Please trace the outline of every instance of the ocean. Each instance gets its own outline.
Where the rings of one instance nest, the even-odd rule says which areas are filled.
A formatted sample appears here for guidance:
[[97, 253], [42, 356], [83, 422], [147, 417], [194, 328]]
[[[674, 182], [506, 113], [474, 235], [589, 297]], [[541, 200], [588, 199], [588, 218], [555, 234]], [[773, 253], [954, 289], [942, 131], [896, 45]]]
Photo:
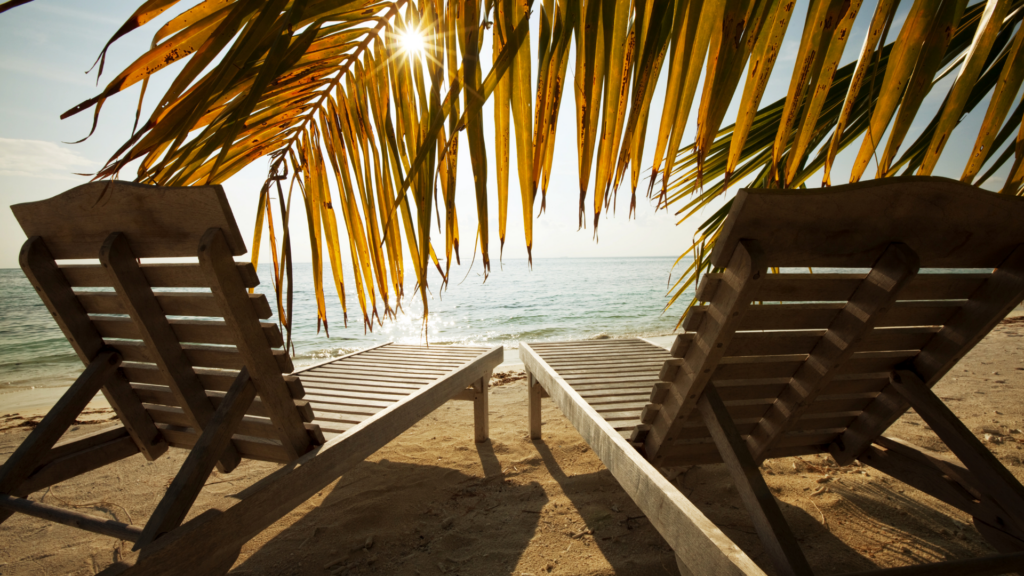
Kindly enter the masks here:
[[[682, 298], [666, 313], [668, 282], [675, 258], [583, 258], [535, 259], [532, 271], [525, 259], [506, 259], [502, 265], [495, 261], [485, 283], [478, 262], [467, 276], [464, 267], [453, 267], [451, 285], [442, 291], [436, 270], [431, 279], [428, 321], [424, 324], [422, 303], [418, 292], [411, 292], [415, 281], [408, 281], [400, 315], [365, 332], [350, 272], [345, 282], [349, 324], [344, 326], [342, 310], [328, 269], [325, 274], [329, 337], [322, 328], [318, 334], [311, 265], [298, 263], [294, 267], [293, 363], [298, 368], [383, 342], [441, 345], [503, 345], [508, 359], [521, 342], [670, 335], [690, 298]], [[20, 269], [0, 269], [0, 391], [14, 387], [63, 387], [72, 383], [84, 367]], [[258, 266], [261, 284], [256, 290], [265, 294], [276, 310], [270, 266]], [[686, 268], [681, 262], [672, 279]]]

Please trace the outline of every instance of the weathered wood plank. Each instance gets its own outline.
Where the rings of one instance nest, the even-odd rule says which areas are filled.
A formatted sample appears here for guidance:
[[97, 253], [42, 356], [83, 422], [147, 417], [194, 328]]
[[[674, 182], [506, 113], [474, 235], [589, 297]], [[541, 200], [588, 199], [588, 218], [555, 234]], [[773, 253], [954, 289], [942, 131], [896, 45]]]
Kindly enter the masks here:
[[[144, 384], [133, 384], [132, 388], [142, 402], [152, 404], [160, 404], [170, 406], [177, 406], [175, 397], [167, 386]], [[308, 400], [293, 400], [294, 404], [304, 422], [310, 422], [314, 418]], [[269, 417], [260, 399], [256, 398], [248, 407], [247, 414], [260, 417]], [[206, 394], [216, 410], [223, 403], [226, 393], [219, 391], [207, 390]]]
[[[198, 264], [184, 263], [142, 263], [140, 267], [149, 285], [154, 288], [210, 288]], [[58, 267], [67, 278], [69, 285], [77, 288], [106, 287], [110, 286], [108, 272], [99, 264], [62, 264]], [[259, 285], [258, 275], [250, 262], [236, 262], [235, 267], [238, 272], [243, 284], [247, 288], [253, 288]]]
[[627, 440], [598, 414], [585, 400], [557, 375], [529, 345], [520, 344], [520, 356], [529, 372], [535, 377], [601, 460], [672, 548], [696, 574], [763, 574], [759, 567], [737, 547], [707, 518], [629, 444]]
[[[814, 190], [739, 190], [710, 257], [714, 267], [724, 267], [740, 239], [755, 238], [763, 241], [767, 265], [783, 267], [871, 267], [890, 242], [903, 242], [918, 253], [923, 268], [993, 268], [999, 266], [1017, 244], [1024, 244], [1024, 227], [1020, 227], [1023, 199], [995, 194], [957, 181], [934, 177], [898, 177]], [[878, 206], [885, 206], [885, 218], [878, 217]]]
[[224, 318], [235, 334], [236, 344], [246, 367], [278, 433], [282, 445], [293, 459], [311, 449], [311, 442], [294, 407], [287, 387], [281, 375], [280, 367], [271, 353], [269, 344], [260, 327], [258, 319], [235, 269], [231, 253], [223, 231], [212, 227], [203, 236], [198, 249], [200, 265], [206, 275], [212, 291], [224, 313]]
[[[185, 342], [215, 344], [234, 344], [230, 330], [222, 320], [207, 320], [168, 318], [168, 322], [179, 342]], [[90, 315], [89, 317], [103, 338], [141, 339], [141, 335], [134, 321], [128, 317], [118, 317], [98, 315]], [[272, 322], [261, 322], [264, 333], [272, 347], [278, 347], [283, 346], [283, 338], [277, 325]]]
[[[111, 283], [120, 297], [125, 308], [134, 320], [143, 342], [151, 357], [148, 361], [154, 362], [171, 380], [171, 388], [189, 421], [189, 425], [199, 431], [212, 416], [214, 411], [193, 371], [189, 361], [138, 266], [137, 257], [125, 234], [116, 231], [106, 238], [100, 251], [100, 263], [108, 270]], [[240, 458], [236, 450], [229, 448], [220, 457], [218, 467], [223, 473], [232, 470], [238, 465]], [[129, 360], [135, 360], [126, 350], [128, 346], [114, 345]]]
[[[1024, 299], [1024, 245], [1012, 248], [1012, 252], [998, 267], [987, 281], [972, 295], [970, 299], [921, 351], [914, 361], [913, 368], [928, 388], [932, 387], [971, 349], [986, 335], [1016, 306]], [[852, 461], [910, 407], [907, 402], [893, 387], [886, 387], [864, 413], [839, 439], [831, 451], [838, 462], [845, 465]]]
[[[220, 317], [221, 312], [210, 292], [170, 292], [154, 290], [154, 295], [165, 314], [169, 316], [210, 317]], [[116, 293], [105, 291], [85, 291], [79, 290], [74, 293], [89, 314], [128, 314]], [[268, 319], [273, 315], [265, 294], [249, 294], [249, 298], [260, 319]]]
[[[47, 248], [43, 238], [34, 235], [23, 244], [19, 257], [20, 266], [83, 363], [87, 366], [105, 346], [101, 337], [76, 298], [68, 281]], [[148, 460], [153, 460], [165, 452], [167, 447], [123, 377], [118, 373], [103, 389], [103, 394]], [[106, 276], [106, 270], [97, 265], [98, 269]]]
[[491, 372], [472, 384], [474, 395], [474, 434], [476, 443], [486, 442], [489, 438], [489, 382], [491, 378]]
[[800, 418], [854, 354], [855, 348], [894, 303], [899, 292], [918, 271], [919, 263], [917, 255], [906, 245], [895, 243], [888, 246], [873, 268], [829, 327], [826, 335], [821, 338], [806, 361], [802, 363], [791, 381], [765, 415], [757, 429], [747, 439], [747, 444], [755, 462], [760, 462], [783, 433], [798, 423]]
[[140, 574], [173, 576], [184, 572], [204, 574], [211, 570], [223, 570], [224, 558], [234, 558], [243, 544], [335, 480], [347, 470], [360, 462], [473, 382], [481, 378], [502, 361], [501, 347], [497, 347], [441, 377], [434, 385], [420, 390], [358, 425], [349, 428], [315, 451], [301, 457], [296, 463], [271, 475], [249, 488], [246, 498], [219, 514], [202, 516], [188, 522], [175, 532], [126, 557], [111, 573]]
[[[743, 321], [738, 327], [738, 331], [783, 330], [808, 330], [827, 329], [843, 308], [843, 303], [809, 303], [807, 304], [764, 304], [751, 306]], [[898, 301], [885, 313], [880, 316], [876, 322], [876, 327], [933, 326], [940, 326], [945, 324], [967, 303], [962, 300], [949, 300], [945, 301], [904, 302]], [[683, 327], [687, 330], [691, 330], [702, 321], [707, 313], [707, 306], [693, 306], [688, 312]]]
[[529, 438], [532, 440], [541, 440], [541, 386], [534, 374], [527, 369], [526, 374], [527, 385], [526, 388], [526, 403], [529, 414]]
[[985, 509], [964, 486], [943, 474], [939, 468], [928, 463], [926, 459], [908, 455], [909, 447], [899, 450], [886, 449], [877, 445], [872, 445], [857, 460], [922, 491], [937, 499], [974, 516], [987, 516]]
[[[860, 283], [866, 277], [865, 273], [842, 274], [824, 273], [768, 274], [758, 296], [765, 302], [783, 302], [848, 301]], [[966, 299], [988, 277], [989, 273], [923, 273], [910, 280], [897, 297], [901, 300], [921, 300]], [[721, 280], [721, 273], [710, 273], [704, 275], [696, 294], [697, 301], [706, 302], [711, 300]]]
[[0, 468], [0, 494], [13, 494], [42, 462], [45, 457], [86, 406], [117, 370], [121, 357], [114, 351], [105, 351], [99, 353], [94, 360], [61, 397]]
[[[15, 490], [13, 495], [23, 496], [48, 487], [137, 454], [140, 450], [123, 426], [116, 426], [119, 436], [101, 443], [92, 444], [85, 441], [76, 447], [77, 442], [67, 443], [66, 448], [77, 448], [73, 451], [61, 451], [62, 455], [41, 465]], [[49, 455], [57, 451], [56, 447]]]
[[[232, 442], [241, 455], [245, 458], [286, 464], [293, 461], [282, 447], [278, 441], [274, 441], [263, 438], [235, 434], [232, 438]], [[155, 423], [171, 447], [192, 450], [201, 436], [192, 429], [165, 423]]]
[[56, 196], [41, 201], [12, 205], [11, 209], [27, 236], [39, 235], [45, 237], [54, 257], [60, 259], [95, 258], [99, 248], [112, 231], [118, 231], [125, 235], [139, 258], [192, 257], [201, 237], [208, 228], [222, 228], [232, 255], [238, 256], [246, 253], [245, 244], [237, 227], [225, 194], [221, 186], [185, 187], [162, 187], [119, 181], [98, 181], [81, 185]]
[[181, 524], [224, 450], [231, 445], [231, 437], [256, 395], [256, 391], [246, 370], [242, 369], [221, 405], [208, 422], [196, 445], [192, 449], [151, 516], [136, 543], [135, 550], [147, 544]]
[[7, 512], [17, 512], [96, 533], [128, 541], [135, 541], [142, 533], [140, 528], [114, 521], [56, 507], [40, 502], [36, 502], [0, 493], [0, 508]]
[[757, 464], [753, 458], [714, 386], [706, 386], [698, 405], [703, 420], [731, 475], [741, 499], [750, 515], [753, 524], [776, 570], [781, 574], [798, 574], [811, 575], [812, 571], [778, 505], [761, 475]]
[[659, 450], [663, 443], [671, 441], [681, 425], [682, 421], [695, 407], [697, 401], [711, 377], [734, 333], [743, 322], [756, 296], [760, 281], [766, 274], [766, 264], [757, 242], [744, 241], [739, 243], [730, 258], [723, 283], [709, 309], [686, 353], [684, 368], [672, 383], [660, 410], [645, 440], [646, 453], [655, 465], [659, 465]]
[[925, 421], [976, 478], [978, 488], [983, 494], [991, 496], [1007, 513], [1008, 519], [1024, 534], [1024, 488], [1014, 476], [921, 380], [912, 370], [897, 370], [891, 376], [891, 384], [910, 404], [921, 418]]

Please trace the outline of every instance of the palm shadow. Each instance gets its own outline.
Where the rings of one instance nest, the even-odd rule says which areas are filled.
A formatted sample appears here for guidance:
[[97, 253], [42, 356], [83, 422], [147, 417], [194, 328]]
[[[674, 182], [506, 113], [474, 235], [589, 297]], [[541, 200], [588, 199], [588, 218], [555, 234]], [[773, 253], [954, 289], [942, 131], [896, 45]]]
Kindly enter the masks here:
[[539, 484], [512, 485], [499, 473], [489, 473], [498, 462], [488, 442], [477, 445], [487, 476], [473, 476], [456, 469], [383, 460], [362, 462], [343, 475], [337, 483], [314, 496], [315, 507], [296, 510], [286, 519], [292, 524], [267, 540], [258, 537], [246, 546], [256, 550], [231, 571], [233, 575], [331, 573], [356, 575], [365, 573], [406, 574], [429, 573], [511, 573], [536, 532], [538, 517], [520, 513], [524, 502], [542, 507], [548, 500]]

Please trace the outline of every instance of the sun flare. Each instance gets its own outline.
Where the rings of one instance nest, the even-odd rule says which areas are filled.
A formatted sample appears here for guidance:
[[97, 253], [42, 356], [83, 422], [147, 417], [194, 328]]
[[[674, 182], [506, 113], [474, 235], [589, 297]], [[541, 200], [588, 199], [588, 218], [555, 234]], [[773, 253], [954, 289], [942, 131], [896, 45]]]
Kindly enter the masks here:
[[398, 38], [399, 46], [403, 52], [410, 56], [420, 57], [424, 55], [426, 50], [426, 38], [422, 31], [412, 29], [408, 29], [399, 34]]

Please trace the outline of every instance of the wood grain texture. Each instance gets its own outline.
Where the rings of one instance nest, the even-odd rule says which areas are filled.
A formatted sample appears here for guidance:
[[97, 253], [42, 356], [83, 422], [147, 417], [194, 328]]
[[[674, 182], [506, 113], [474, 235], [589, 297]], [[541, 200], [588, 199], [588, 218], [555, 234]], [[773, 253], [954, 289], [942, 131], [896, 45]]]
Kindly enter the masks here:
[[254, 398], [256, 392], [247, 371], [243, 368], [220, 406], [209, 421], [198, 442], [192, 449], [151, 516], [136, 544], [137, 549], [180, 525], [183, 521], [221, 455], [231, 444], [231, 438]]
[[455, 395], [493, 370], [502, 360], [501, 347], [494, 347], [453, 369], [428, 386], [413, 393], [358, 424], [251, 487], [244, 499], [220, 513], [201, 515], [109, 568], [103, 574], [138, 574], [170, 576], [185, 573], [199, 575], [224, 573], [228, 559], [234, 558], [243, 544], [367, 457]]
[[811, 575], [812, 571], [778, 505], [765, 482], [753, 458], [714, 386], [706, 386], [698, 405], [699, 411], [734, 481], [741, 499], [750, 515], [753, 524], [778, 574], [795, 575]]
[[822, 391], [830, 384], [832, 379], [853, 356], [857, 345], [872, 331], [880, 316], [892, 306], [901, 290], [918, 271], [919, 262], [916, 254], [905, 244], [895, 243], [888, 246], [871, 271], [852, 294], [850, 299], [794, 375], [789, 385], [785, 387], [774, 404], [768, 410], [753, 433], [746, 440], [755, 462], [761, 462], [772, 446], [785, 431], [804, 425], [799, 420]]
[[1020, 533], [1024, 533], [1024, 487], [1014, 476], [925, 384], [912, 370], [897, 370], [890, 377], [894, 387], [910, 404], [919, 415], [967, 468], [976, 480], [978, 489], [985, 495], [989, 496], [1007, 512], [1007, 519], [1015, 525]]
[[660, 465], [659, 454], [661, 447], [672, 440], [682, 426], [682, 422], [693, 410], [703, 390], [710, 380], [734, 334], [742, 323], [759, 288], [759, 283], [766, 275], [766, 266], [758, 241], [744, 241], [737, 244], [726, 269], [722, 285], [718, 291], [686, 352], [683, 363], [665, 398], [645, 440], [646, 453], [655, 465]]
[[[102, 244], [99, 255], [101, 263], [108, 271], [111, 283], [133, 321], [150, 356], [146, 361], [154, 362], [171, 381], [170, 387], [189, 421], [189, 426], [200, 432], [213, 415], [214, 410], [192, 368], [191, 364], [139, 267], [134, 250], [129, 244], [127, 236], [119, 231], [109, 235]], [[225, 473], [234, 469], [240, 461], [239, 453], [233, 447], [226, 450], [219, 459], [218, 468]], [[138, 360], [123, 352], [129, 360]]]
[[211, 289], [223, 312], [224, 319], [234, 334], [238, 350], [272, 422], [277, 430], [284, 449], [294, 457], [304, 454], [312, 447], [310, 440], [295, 409], [292, 399], [281, 375], [281, 368], [275, 360], [256, 313], [250, 301], [239, 276], [235, 270], [234, 263], [224, 232], [217, 228], [210, 228], [202, 237], [198, 250], [200, 265], [206, 275]]
[[922, 267], [950, 268], [997, 267], [1004, 261], [1016, 245], [1024, 244], [1024, 198], [995, 194], [949, 179], [933, 177], [901, 177], [876, 180], [815, 190], [739, 190], [711, 255], [712, 265], [724, 268], [740, 239], [756, 239], [761, 241], [768, 265], [784, 267], [871, 267], [891, 242], [904, 242], [919, 255]]
[[686, 565], [696, 574], [764, 574], [761, 569], [709, 520], [666, 479], [616, 430], [543, 360], [542, 356], [528, 344], [522, 342], [519, 354], [527, 369], [576, 428], [616, 479]]
[[13, 494], [42, 462], [44, 458], [100, 389], [117, 370], [121, 357], [114, 351], [103, 351], [98, 354], [94, 360], [67, 390], [0, 468], [0, 494]]
[[11, 209], [27, 236], [39, 235], [45, 238], [53, 256], [58, 259], [95, 258], [110, 232], [118, 231], [126, 235], [137, 257], [193, 257], [200, 238], [211, 227], [224, 229], [232, 255], [238, 256], [246, 253], [245, 244], [237, 227], [223, 189], [219, 186], [171, 188], [145, 185], [119, 181], [98, 181], [79, 186], [51, 198], [36, 202], [13, 205]]
[[[1010, 254], [975, 292], [968, 301], [927, 343], [913, 362], [912, 368], [930, 390], [953, 366], [987, 334], [1016, 306], [1024, 299], [1024, 245], [1014, 247]], [[909, 408], [907, 401], [890, 386], [885, 388], [865, 410], [863, 414], [837, 439], [836, 446], [830, 450], [840, 464], [848, 464], [864, 450]]]
[[[798, 302], [847, 301], [866, 277], [866, 273], [843, 274], [814, 272], [814, 274], [798, 273], [768, 274], [759, 292], [759, 297], [765, 302]], [[900, 298], [906, 300], [965, 299], [988, 277], [988, 273], [942, 273], [930, 272], [913, 277], [901, 291]], [[698, 301], [706, 302], [711, 300], [721, 281], [722, 272], [705, 274], [695, 295]]]
[[[212, 294], [208, 292], [174, 292], [154, 290], [154, 295], [163, 312], [169, 316], [218, 317], [222, 314]], [[108, 291], [77, 290], [76, 295], [87, 312], [91, 314], [128, 314], [118, 296]], [[272, 315], [269, 303], [264, 294], [250, 294], [249, 298], [261, 319], [269, 319]]]
[[9, 512], [17, 512], [116, 538], [129, 541], [135, 541], [139, 536], [142, 530], [135, 526], [126, 525], [118, 522], [52, 506], [41, 502], [36, 502], [0, 493], [0, 509]]
[[57, 446], [46, 455], [50, 457], [54, 452], [61, 452], [61, 455], [41, 465], [14, 491], [13, 495], [23, 496], [137, 454], [139, 449], [123, 425], [115, 427], [116, 437], [97, 443], [88, 442], [92, 439], [80, 438], [64, 446], [67, 450], [60, 450]]
[[[149, 285], [155, 288], [208, 288], [205, 277], [198, 264], [188, 263], [144, 263], [140, 265]], [[94, 264], [61, 264], [59, 267], [72, 287], [107, 287], [109, 283], [107, 272], [102, 266]], [[236, 262], [235, 266], [246, 288], [252, 288], [259, 285], [258, 275], [250, 262]]]
[[491, 378], [491, 373], [489, 372], [478, 381], [473, 383], [474, 399], [474, 434], [476, 443], [486, 442], [489, 438], [489, 382]]

